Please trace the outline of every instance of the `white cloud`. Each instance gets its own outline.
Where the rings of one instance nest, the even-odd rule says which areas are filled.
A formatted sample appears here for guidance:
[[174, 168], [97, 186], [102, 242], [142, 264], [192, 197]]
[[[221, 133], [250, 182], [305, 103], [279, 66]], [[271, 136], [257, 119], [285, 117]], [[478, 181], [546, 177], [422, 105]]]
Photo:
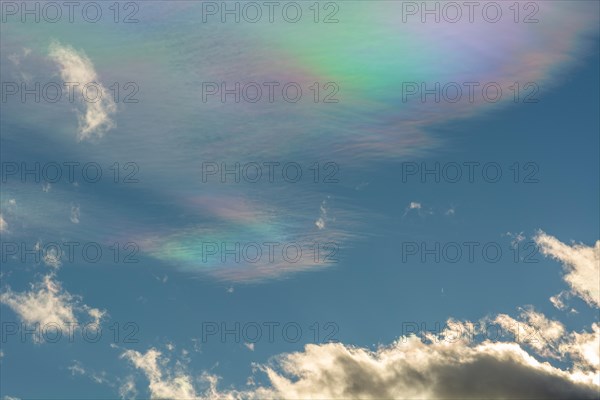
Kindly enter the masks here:
[[557, 295], [553, 296], [550, 297], [550, 300], [554, 307], [560, 310], [565, 310], [567, 307], [563, 299], [563, 295], [564, 291], [563, 291]]
[[[249, 378], [252, 388], [247, 390], [217, 390], [218, 377], [204, 373], [198, 381], [178, 363], [175, 370], [170, 370], [167, 360], [154, 347], [143, 354], [130, 349], [121, 355], [143, 371], [148, 379], [151, 398], [190, 399], [394, 399], [443, 399], [556, 398], [596, 398], [598, 393], [598, 374], [600, 325], [594, 324], [592, 333], [567, 333], [561, 323], [551, 320], [530, 308], [522, 309], [519, 321], [502, 314], [492, 320], [506, 327], [517, 323], [535, 330], [544, 341], [527, 340], [526, 344], [538, 354], [569, 356], [574, 366], [565, 370], [557, 368], [546, 362], [541, 362], [521, 347], [517, 339], [513, 342], [485, 340], [476, 344], [464, 336], [450, 339], [441, 334], [425, 333], [422, 338], [415, 336], [402, 337], [389, 346], [380, 346], [375, 350], [336, 343], [306, 345], [303, 351], [279, 355], [266, 365], [255, 365], [255, 369], [266, 374], [269, 385], [257, 387], [253, 378]], [[448, 324], [461, 325], [466, 331], [472, 331], [475, 323], [448, 320]], [[198, 382], [208, 383], [208, 388], [202, 392], [195, 387]]]
[[132, 376], [128, 376], [122, 384], [120, 385], [119, 390], [119, 396], [123, 399], [135, 399], [137, 395], [137, 391], [136, 389], [134, 380]]
[[105, 384], [114, 387], [113, 383], [108, 379], [105, 370], [98, 373], [87, 369], [82, 365], [82, 363], [76, 360], [73, 360], [73, 364], [66, 368], [71, 372], [71, 376], [83, 376], [87, 377], [97, 384]]
[[558, 344], [565, 336], [566, 331], [564, 325], [558, 321], [550, 320], [544, 315], [530, 308], [522, 309], [519, 321], [505, 314], [500, 314], [492, 321], [497, 324], [514, 335], [515, 340], [526, 345], [531, 347], [536, 353], [545, 357], [560, 358]]
[[[390, 345], [380, 346], [375, 350], [338, 343], [306, 345], [303, 351], [281, 354], [265, 365], [254, 365], [255, 369], [266, 374], [269, 384], [257, 387], [254, 378], [249, 378], [251, 390], [217, 390], [218, 377], [204, 373], [201, 379], [210, 386], [203, 392], [195, 389], [196, 380], [177, 362], [175, 371], [168, 367], [169, 360], [161, 358], [161, 353], [152, 348], [144, 354], [129, 349], [122, 355], [143, 371], [150, 382], [151, 398], [254, 399], [378, 399], [383, 398], [406, 399], [418, 398], [423, 399], [574, 398], [597, 398], [600, 386], [600, 323], [592, 324], [591, 331], [569, 332], [561, 322], [552, 319], [528, 306], [522, 308], [518, 318], [503, 314], [483, 319], [498, 325], [515, 336], [475, 341], [465, 336], [448, 336], [446, 331], [439, 333], [425, 333], [421, 336], [403, 336]], [[567, 246], [541, 232], [535, 240], [546, 253], [566, 263], [568, 273], [594, 270], [591, 266], [595, 261], [594, 249], [583, 245]], [[566, 278], [570, 285], [573, 291], [593, 299], [593, 292], [576, 277]], [[473, 332], [481, 329], [481, 324], [449, 319], [446, 324], [461, 327], [463, 332]], [[562, 365], [558, 367], [536, 357], [558, 360]], [[514, 235], [516, 242], [524, 240], [522, 235]]]
[[325, 226], [325, 222], [322, 217], [319, 217], [315, 223], [318, 229], [324, 229], [326, 225]]
[[244, 346], [250, 350], [250, 351], [254, 351], [255, 347], [255, 344], [253, 343], [244, 343]]
[[505, 235], [513, 239], [511, 241], [511, 246], [516, 249], [518, 248], [519, 244], [525, 240], [527, 238], [524, 236], [524, 232], [515, 233], [507, 232]]
[[573, 379], [594, 383], [595, 385], [600, 386], [600, 325], [593, 323], [591, 332], [568, 332], [561, 322], [549, 319], [544, 315], [529, 307], [522, 310], [519, 321], [501, 313], [493, 321], [513, 333], [517, 341], [531, 347], [535, 353], [545, 357], [563, 360], [568, 356], [572, 363], [570, 372]]
[[[31, 285], [31, 290], [24, 292], [14, 292], [9, 288], [0, 293], [0, 302], [5, 304], [13, 310], [20, 318], [24, 322], [29, 325], [39, 324], [41, 328], [51, 323], [64, 331], [68, 332], [70, 328], [79, 323], [76, 314], [85, 313], [92, 319], [92, 323], [98, 324], [105, 314], [105, 312], [81, 303], [81, 299], [65, 291], [52, 273], [44, 276], [41, 281]], [[44, 340], [39, 336], [36, 340]]]
[[193, 351], [200, 354], [201, 350], [200, 340], [196, 338], [192, 338], [191, 340], [193, 344]]
[[8, 225], [4, 219], [1, 213], [0, 215], [0, 232], [6, 232], [8, 229]]
[[561, 242], [553, 236], [548, 235], [540, 230], [534, 239], [543, 254], [561, 262], [565, 272], [563, 278], [570, 287], [572, 294], [580, 297], [584, 300], [591, 306], [600, 307], [600, 286], [598, 281], [600, 274], [600, 240], [593, 246], [587, 246], [583, 244], [574, 244], [570, 246]]
[[372, 351], [340, 344], [307, 345], [302, 352], [287, 354], [279, 358], [275, 366], [263, 367], [272, 386], [268, 388], [259, 388], [252, 393], [255, 398], [315, 399], [332, 398], [390, 399], [497, 398], [594, 398], [597, 389], [590, 384], [576, 381], [569, 373], [539, 362], [514, 343], [483, 343], [472, 347], [463, 342], [452, 343], [444, 342], [426, 344], [415, 336]]
[[72, 365], [67, 368], [70, 371], [73, 376], [80, 375], [85, 375], [86, 372], [82, 365], [79, 361], [75, 360], [74, 360]]
[[[565, 290], [562, 291], [556, 295], [550, 297], [550, 301], [554, 306], [556, 308], [562, 311], [566, 311], [569, 307], [568, 302], [572, 296], [570, 292], [568, 291], [564, 291]], [[571, 308], [572, 309], [568, 312], [577, 313], [576, 309]]]
[[193, 385], [191, 377], [182, 370], [172, 372], [167, 369], [165, 364], [169, 361], [161, 358], [161, 352], [151, 347], [145, 354], [132, 350], [127, 350], [120, 357], [127, 359], [137, 368], [143, 371], [149, 381], [149, 387], [151, 398], [166, 399], [193, 399], [198, 397]]
[[22, 60], [31, 54], [31, 49], [25, 47], [21, 49], [21, 54], [17, 53], [13, 53], [9, 55], [8, 56], [7, 58], [16, 66], [20, 65]]
[[[57, 269], [62, 265], [61, 260], [62, 254], [58, 254], [60, 249], [54, 248], [56, 247], [51, 247], [46, 250], [43, 259], [44, 264], [45, 264], [50, 267]], [[37, 247], [37, 242], [36, 245]]]
[[417, 209], [417, 210], [422, 208], [422, 207], [421, 203], [417, 202], [411, 202], [408, 207], [408, 209], [412, 210], [413, 209]]
[[315, 224], [319, 230], [321, 230], [325, 228], [327, 223], [327, 209], [326, 207], [327, 203], [324, 199], [320, 206], [320, 213], [319, 217], [315, 222]]
[[574, 361], [575, 369], [577, 373], [581, 375], [583, 379], [588, 378], [594, 380], [595, 384], [600, 386], [600, 325], [597, 323], [593, 323], [591, 332], [570, 332], [568, 339], [561, 343], [559, 348], [562, 354], [568, 354]]
[[64, 45], [54, 41], [50, 46], [49, 51], [50, 58], [59, 65], [61, 77], [64, 82], [71, 82], [79, 85], [75, 90], [76, 93], [85, 93], [84, 86], [88, 84], [92, 84], [84, 99], [84, 95], [80, 95], [82, 104], [84, 105], [85, 112], [78, 115], [79, 124], [78, 133], [78, 140], [83, 140], [92, 138], [93, 136], [102, 137], [106, 131], [112, 129], [115, 125], [110, 116], [115, 113], [117, 108], [110, 92], [100, 83], [93, 64], [89, 58], [82, 52], [78, 52], [70, 46]]
[[[419, 202], [413, 201], [409, 203], [409, 204], [405, 209], [403, 216], [404, 217], [410, 212], [414, 210], [418, 215], [422, 215], [423, 205]], [[430, 210], [425, 213], [427, 214], [432, 214], [434, 213]]]
[[7, 57], [10, 62], [16, 67], [20, 76], [21, 80], [31, 84], [33, 76], [21, 68], [23, 61], [31, 54], [32, 50], [29, 48], [24, 47], [18, 52], [10, 54]]
[[8, 233], [9, 231], [9, 225], [5, 218], [6, 218], [6, 214], [10, 216], [14, 214], [16, 210], [16, 203], [17, 205], [16, 199], [12, 198], [6, 201], [3, 207], [4, 213], [0, 212], [0, 232], [3, 232]]
[[77, 224], [80, 222], [80, 207], [78, 206], [73, 205], [72, 207], [71, 205], [70, 220], [71, 222]]

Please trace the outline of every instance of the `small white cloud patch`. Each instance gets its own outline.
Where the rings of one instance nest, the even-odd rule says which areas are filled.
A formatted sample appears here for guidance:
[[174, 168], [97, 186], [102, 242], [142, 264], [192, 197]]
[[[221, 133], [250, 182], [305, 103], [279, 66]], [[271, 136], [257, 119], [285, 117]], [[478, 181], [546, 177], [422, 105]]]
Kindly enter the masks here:
[[70, 46], [64, 45], [54, 41], [50, 46], [49, 53], [50, 58], [59, 65], [62, 81], [77, 85], [74, 92], [79, 94], [80, 99], [84, 107], [84, 112], [79, 112], [78, 119], [78, 141], [85, 140], [94, 137], [101, 138], [109, 130], [116, 126], [111, 117], [116, 111], [117, 107], [109, 91], [100, 83], [93, 64], [83, 52], [78, 52]]
[[4, 219], [1, 213], [0, 215], [0, 232], [4, 232], [8, 230], [8, 225]]
[[327, 215], [326, 200], [323, 200], [323, 201], [320, 207], [320, 214], [319, 218], [315, 221], [315, 224], [319, 230], [325, 229], [327, 220]]
[[71, 206], [70, 221], [75, 224], [78, 224], [80, 221], [80, 207], [78, 206], [73, 206], [75, 205]]
[[80, 375], [84, 375], [86, 372], [82, 365], [79, 361], [75, 360], [74, 360], [72, 365], [67, 368], [70, 372], [71, 371], [72, 376]]
[[562, 311], [566, 310], [568, 308], [568, 304], [567, 303], [571, 296], [570, 292], [566, 291], [562, 291], [558, 294], [550, 297], [550, 301], [553, 305], [556, 308]]
[[136, 398], [138, 393], [137, 392], [135, 385], [134, 379], [132, 376], [128, 376], [125, 380], [120, 386], [119, 388], [119, 392], [120, 398], [125, 399], [134, 399]]
[[422, 204], [418, 202], [412, 201], [414, 202], [410, 202], [408, 206], [407, 206], [403, 215], [404, 218], [410, 211], [415, 210], [420, 216], [420, 212], [422, 208]]
[[57, 269], [62, 265], [61, 260], [62, 256], [57, 249], [53, 247], [48, 249], [47, 250], [43, 256], [43, 260], [44, 264], [50, 267]]
[[415, 202], [411, 202], [409, 205], [409, 209], [421, 209], [422, 207], [421, 203]]

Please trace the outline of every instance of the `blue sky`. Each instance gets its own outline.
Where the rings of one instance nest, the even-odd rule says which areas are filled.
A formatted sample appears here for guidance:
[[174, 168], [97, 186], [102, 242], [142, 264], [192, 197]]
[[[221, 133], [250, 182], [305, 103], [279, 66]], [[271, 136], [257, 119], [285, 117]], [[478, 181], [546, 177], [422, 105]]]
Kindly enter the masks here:
[[[0, 67], [2, 84], [0, 230], [2, 334], [0, 360], [0, 399], [242, 398], [599, 398], [600, 212], [598, 3], [592, 2], [519, 2], [519, 15], [502, 2], [503, 20], [493, 24], [476, 12], [474, 22], [421, 21], [414, 2], [320, 2], [318, 18], [308, 3], [300, 2], [304, 18], [292, 24], [276, 12], [275, 21], [235, 22], [219, 19], [220, 2], [119, 2], [120, 14], [102, 2], [103, 18], [92, 24], [76, 12], [74, 21], [20, 20], [20, 3], [2, 2]], [[436, 82], [497, 84], [504, 91], [500, 101], [435, 99], [417, 93], [406, 98], [406, 83], [434, 87]], [[78, 90], [52, 102], [52, 91], [21, 96], [22, 89], [50, 83], [94, 84], [103, 99], [92, 103]], [[303, 89], [301, 101], [289, 102], [278, 90], [270, 102], [263, 82]], [[488, 329], [453, 340], [448, 326], [465, 330], [473, 323]], [[263, 96], [258, 102], [247, 101], [253, 82], [262, 82]], [[221, 88], [248, 87], [236, 97], [204, 92]], [[240, 164], [239, 180], [220, 171]], [[277, 242], [273, 262], [264, 243]], [[475, 370], [487, 384], [481, 386], [471, 382]], [[519, 102], [514, 102], [514, 82], [521, 84]], [[251, 183], [256, 164], [261, 167], [262, 177]], [[338, 23], [320, 23], [332, 11]], [[536, 87], [535, 102], [522, 102]], [[539, 22], [522, 23], [532, 11]], [[72, 341], [67, 338], [71, 324], [77, 324]], [[63, 175], [52, 179], [56, 164]], [[256, 246], [263, 256], [253, 263]], [[268, 162], [276, 173], [268, 180]], [[70, 261], [67, 242], [75, 246]], [[139, 21], [125, 24], [126, 14]]]

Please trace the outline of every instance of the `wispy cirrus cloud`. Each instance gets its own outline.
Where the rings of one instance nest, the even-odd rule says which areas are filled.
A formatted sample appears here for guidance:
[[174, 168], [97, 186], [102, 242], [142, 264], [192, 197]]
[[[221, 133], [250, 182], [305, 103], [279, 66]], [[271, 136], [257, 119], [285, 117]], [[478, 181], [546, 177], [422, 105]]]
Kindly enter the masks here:
[[[517, 24], [508, 16], [495, 25], [484, 21], [456, 23], [423, 24], [418, 16], [407, 23], [400, 22], [401, 2], [344, 3], [344, 20], [328, 26], [311, 23], [240, 26], [212, 25], [208, 32], [188, 28], [203, 5], [195, 2], [168, 10], [178, 34], [162, 35], [163, 26], [156, 26], [156, 35], [143, 46], [160, 43], [161, 51], [147, 54], [149, 69], [143, 69], [134, 77], [147, 95], [143, 105], [118, 120], [124, 135], [114, 135], [114, 141], [94, 146], [93, 154], [84, 147], [74, 149], [75, 154], [101, 160], [135, 159], [150, 179], [137, 185], [153, 197], [144, 199], [160, 205], [165, 213], [182, 211], [201, 193], [212, 198], [197, 206], [212, 224], [212, 216], [229, 220], [209, 226], [206, 221], [182, 222], [176, 218], [157, 226], [154, 211], [135, 209], [137, 230], [128, 240], [139, 241], [151, 256], [189, 269], [190, 260], [198, 259], [198, 237], [205, 236], [250, 242], [253, 235], [246, 220], [252, 218], [247, 209], [232, 207], [218, 199], [244, 197], [247, 188], [240, 186], [227, 192], [205, 185], [198, 189], [198, 160], [248, 160], [249, 153], [257, 160], [269, 160], [275, 155], [281, 160], [330, 159], [348, 162], [348, 175], [360, 180], [360, 167], [374, 160], [426, 153], [441, 143], [427, 132], [439, 124], [471, 116], [511, 103], [515, 97], [508, 88], [516, 82], [555, 85], [561, 72], [578, 61], [597, 25], [597, 2], [568, 2], [554, 1], [540, 4], [540, 16], [553, 23]], [[313, 237], [339, 241], [358, 234], [342, 216], [332, 221], [336, 209], [327, 204], [326, 213], [315, 215], [323, 194], [313, 204], [285, 207], [306, 194], [298, 190], [274, 191], [269, 188], [254, 198], [258, 215], [277, 210], [279, 215], [254, 224], [280, 242]], [[227, 82], [230, 88], [238, 83], [278, 81], [278, 90], [291, 81], [304, 88], [303, 100], [293, 105], [280, 97], [274, 102], [222, 102], [219, 94], [206, 103], [202, 101], [202, 82]], [[417, 94], [404, 102], [403, 83], [431, 84], [469, 81], [498, 83], [505, 89], [501, 100], [495, 103], [478, 99], [471, 103], [465, 90], [461, 103], [425, 101]], [[51, 59], [59, 65], [63, 80], [98, 80], [93, 62], [81, 51], [57, 42], [50, 46]], [[98, 137], [113, 127], [114, 103], [87, 103], [80, 119], [79, 140]], [[260, 277], [275, 277], [313, 265], [287, 265], [260, 269], [222, 268], [218, 275], [234, 280], [250, 280]], [[131, 71], [131, 65], [139, 65], [136, 51], [142, 43], [133, 38], [114, 50], [115, 75]], [[321, 85], [334, 81], [339, 87], [339, 103], [314, 102], [312, 87], [316, 81]], [[166, 10], [159, 3], [146, 6], [159, 15]], [[124, 214], [135, 215], [121, 203], [113, 206]], [[89, 219], [95, 214], [87, 204], [82, 203]], [[409, 208], [410, 213], [428, 212], [423, 203], [423, 209]], [[163, 93], [178, 93], [165, 103]], [[93, 229], [105, 230], [102, 221]], [[110, 94], [102, 98], [112, 102]]]

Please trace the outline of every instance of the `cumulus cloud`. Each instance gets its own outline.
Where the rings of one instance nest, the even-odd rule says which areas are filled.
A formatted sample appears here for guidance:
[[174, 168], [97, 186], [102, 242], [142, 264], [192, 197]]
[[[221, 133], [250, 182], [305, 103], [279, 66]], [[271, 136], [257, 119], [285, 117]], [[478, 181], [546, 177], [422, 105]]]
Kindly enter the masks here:
[[86, 140], [95, 136], [99, 138], [103, 136], [105, 132], [113, 128], [115, 124], [111, 117], [116, 111], [117, 107], [110, 93], [99, 81], [96, 71], [92, 62], [83, 52], [79, 52], [70, 46], [61, 44], [55, 41], [50, 45], [49, 54], [50, 58], [59, 66], [62, 80], [69, 83], [76, 84], [75, 92], [80, 94], [80, 100], [85, 112], [79, 112], [78, 119], [78, 140]]
[[394, 398], [398, 399], [491, 398], [595, 398], [598, 390], [588, 383], [578, 382], [568, 373], [536, 360], [515, 343], [484, 343], [471, 347], [463, 342], [453, 343], [443, 342], [426, 344], [417, 337], [412, 337], [405, 341], [398, 341], [391, 345], [372, 351], [336, 343], [321, 345], [307, 345], [304, 351], [285, 355], [279, 359], [277, 367], [264, 367], [272, 386], [254, 391], [257, 398], [315, 399], [320, 398], [358, 398], [369, 399]]
[[519, 341], [533, 348], [536, 353], [546, 357], [551, 357], [558, 358], [557, 342], [565, 336], [565, 328], [563, 324], [557, 321], [550, 320], [544, 315], [535, 311], [532, 308], [522, 309], [519, 321], [505, 314], [500, 314], [492, 321], [509, 332]]
[[[83, 304], [80, 298], [71, 294], [62, 288], [60, 282], [56, 281], [54, 274], [48, 274], [39, 282], [32, 284], [29, 291], [21, 292], [13, 292], [9, 287], [0, 294], [0, 302], [6, 305], [14, 311], [24, 323], [30, 326], [37, 324], [41, 327], [51, 324], [60, 327], [63, 331], [67, 331], [75, 324], [79, 324], [76, 314], [87, 314], [93, 324], [98, 324], [105, 314], [104, 311]], [[36, 340], [44, 340], [39, 336]]]
[[[205, 373], [197, 380], [178, 362], [175, 369], [168, 367], [169, 360], [153, 347], [144, 354], [130, 349], [121, 355], [145, 373], [150, 383], [149, 390], [152, 398], [235, 399], [414, 399], [497, 399], [501, 398], [548, 399], [596, 399], [600, 397], [600, 323], [593, 323], [590, 330], [569, 331], [562, 322], [550, 318], [530, 306], [522, 307], [517, 317], [501, 314], [484, 318], [479, 322], [448, 320], [445, 326], [453, 326], [450, 336], [446, 329], [437, 333], [425, 332], [419, 335], [402, 336], [390, 345], [380, 345], [376, 350], [341, 343], [309, 344], [301, 351], [281, 354], [266, 364], [254, 364], [254, 370], [262, 372], [268, 377], [265, 384], [257, 385], [254, 377], [249, 378], [249, 390], [218, 389], [219, 377]], [[545, 252], [566, 264], [568, 273], [588, 273], [595, 260], [594, 249], [583, 245], [568, 246], [541, 232], [535, 239]], [[482, 332], [482, 326], [488, 327], [491, 322], [510, 334], [490, 338], [487, 334], [477, 341], [463, 332]], [[584, 286], [579, 276], [564, 280], [571, 286], [573, 292], [593, 298], [593, 293], [589, 286]], [[517, 242], [523, 240], [523, 234], [513, 236]], [[197, 389], [199, 383], [208, 384], [208, 388]]]
[[553, 258], [562, 263], [565, 273], [563, 278], [570, 287], [572, 294], [578, 296], [591, 306], [600, 307], [600, 286], [598, 280], [600, 273], [600, 241], [596, 241], [595, 246], [589, 246], [582, 244], [576, 244], [570, 245], [563, 243], [554, 237], [549, 235], [540, 230], [534, 239], [539, 247], [542, 254]]
[[600, 326], [596, 323], [592, 324], [591, 332], [569, 332], [561, 322], [547, 318], [544, 314], [537, 312], [530, 306], [521, 309], [520, 317], [516, 320], [505, 314], [499, 315], [492, 321], [511, 333], [516, 341], [532, 349], [535, 353], [544, 357], [559, 360], [571, 360], [572, 365], [570, 369], [571, 377], [576, 380], [594, 384], [600, 388]]
[[559, 347], [561, 354], [568, 354], [574, 360], [576, 373], [584, 379], [592, 379], [596, 385], [600, 385], [600, 325], [597, 323], [593, 323], [591, 332], [571, 332], [568, 337]]
[[[518, 340], [510, 341], [486, 340], [476, 343], [464, 336], [447, 337], [446, 333], [403, 336], [393, 343], [373, 350], [340, 343], [308, 344], [303, 351], [279, 355], [266, 365], [255, 365], [256, 370], [266, 373], [269, 385], [257, 387], [251, 377], [252, 387], [246, 390], [218, 390], [218, 376], [204, 374], [197, 380], [178, 363], [173, 371], [168, 365], [169, 360], [163, 357], [160, 351], [153, 348], [143, 354], [129, 349], [121, 356], [131, 361], [135, 367], [143, 371], [150, 383], [149, 388], [151, 398], [188, 399], [399, 399], [497, 399], [501, 398], [546, 399], [593, 399], [599, 396], [598, 374], [600, 326], [594, 323], [591, 332], [567, 332], [560, 322], [551, 320], [531, 308], [523, 308], [519, 320], [502, 314], [492, 320], [514, 330], [514, 324], [520, 324], [520, 328], [539, 333], [540, 342], [530, 339], [525, 342], [538, 355], [570, 357], [574, 366], [564, 370], [540, 361], [522, 347]], [[472, 331], [475, 323], [448, 320], [447, 324], [453, 324]], [[209, 387], [203, 390], [196, 389], [201, 383]]]

